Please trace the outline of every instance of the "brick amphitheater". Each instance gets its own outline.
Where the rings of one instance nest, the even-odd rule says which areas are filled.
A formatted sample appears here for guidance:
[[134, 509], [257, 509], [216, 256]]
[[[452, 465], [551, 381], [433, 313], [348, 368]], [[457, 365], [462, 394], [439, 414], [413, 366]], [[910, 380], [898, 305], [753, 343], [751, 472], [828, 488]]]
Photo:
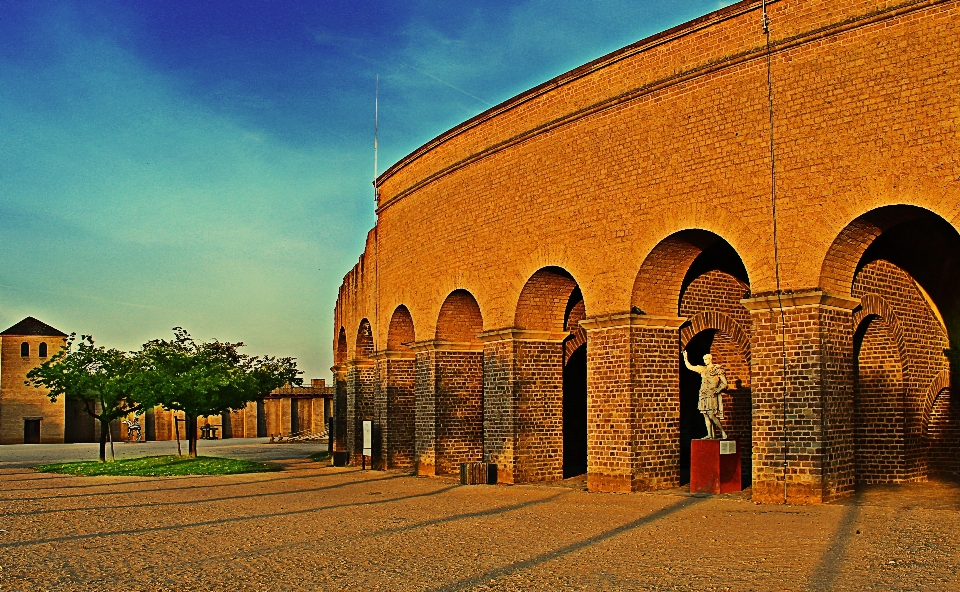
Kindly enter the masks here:
[[757, 501], [819, 504], [851, 493], [857, 482], [907, 482], [960, 473], [960, 397], [952, 397], [960, 348], [960, 6], [957, 0], [776, 0], [765, 3], [743, 1], [614, 52], [504, 102], [436, 138], [401, 160], [378, 178], [377, 220], [359, 262], [344, 278], [335, 310], [336, 448], [359, 464], [362, 420], [374, 421], [374, 467], [411, 468], [424, 475], [455, 473], [462, 461], [496, 463], [503, 483], [547, 482], [586, 473], [589, 490], [621, 492], [676, 487], [689, 479], [689, 441], [706, 433], [695, 403], [700, 378], [682, 367], [681, 350], [688, 349], [695, 364], [708, 351], [727, 371], [725, 429], [740, 441], [745, 480]]

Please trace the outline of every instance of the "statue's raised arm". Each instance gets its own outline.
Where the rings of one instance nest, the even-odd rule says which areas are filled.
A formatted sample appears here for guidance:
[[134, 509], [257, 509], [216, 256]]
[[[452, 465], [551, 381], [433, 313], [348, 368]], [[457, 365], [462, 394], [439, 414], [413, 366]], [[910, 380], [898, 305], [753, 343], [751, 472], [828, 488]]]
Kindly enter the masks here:
[[703, 374], [702, 373], [703, 368], [705, 367], [692, 365], [689, 361], [688, 354], [685, 349], [682, 353], [685, 365], [690, 370], [699, 374]]

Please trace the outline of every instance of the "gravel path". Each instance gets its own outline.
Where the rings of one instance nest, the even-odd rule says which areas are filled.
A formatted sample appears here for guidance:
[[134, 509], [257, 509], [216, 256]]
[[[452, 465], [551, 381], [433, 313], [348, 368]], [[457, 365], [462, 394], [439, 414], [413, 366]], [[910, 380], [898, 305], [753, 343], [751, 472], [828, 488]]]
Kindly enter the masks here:
[[821, 506], [756, 505], [743, 496], [695, 497], [679, 491], [623, 495], [586, 493], [574, 482], [565, 486], [461, 486], [447, 478], [417, 478], [401, 473], [332, 468], [305, 460], [287, 460], [282, 473], [208, 477], [98, 478], [37, 474], [28, 469], [0, 469], [0, 590], [794, 590], [960, 590], [960, 485], [945, 483], [873, 488], [844, 503]]

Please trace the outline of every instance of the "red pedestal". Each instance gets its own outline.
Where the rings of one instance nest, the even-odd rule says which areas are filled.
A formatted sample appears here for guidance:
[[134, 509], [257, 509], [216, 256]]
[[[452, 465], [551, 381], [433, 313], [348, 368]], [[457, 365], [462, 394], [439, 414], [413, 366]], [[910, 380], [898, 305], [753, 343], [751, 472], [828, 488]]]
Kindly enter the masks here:
[[718, 494], [738, 491], [742, 491], [741, 474], [740, 440], [691, 440], [691, 451], [690, 491], [694, 493], [707, 493]]

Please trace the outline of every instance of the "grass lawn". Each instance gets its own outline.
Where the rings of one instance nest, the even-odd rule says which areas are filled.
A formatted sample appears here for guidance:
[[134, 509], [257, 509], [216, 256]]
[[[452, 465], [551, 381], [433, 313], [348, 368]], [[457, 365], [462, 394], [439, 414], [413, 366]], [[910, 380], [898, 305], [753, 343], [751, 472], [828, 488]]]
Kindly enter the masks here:
[[330, 457], [328, 452], [320, 452], [310, 455], [310, 459], [315, 462], [324, 462], [329, 461]]
[[112, 462], [101, 463], [94, 461], [46, 464], [34, 467], [36, 471], [86, 476], [167, 476], [190, 475], [220, 475], [278, 471], [283, 469], [277, 464], [213, 457], [203, 457], [193, 458], [168, 455], [119, 460]]

